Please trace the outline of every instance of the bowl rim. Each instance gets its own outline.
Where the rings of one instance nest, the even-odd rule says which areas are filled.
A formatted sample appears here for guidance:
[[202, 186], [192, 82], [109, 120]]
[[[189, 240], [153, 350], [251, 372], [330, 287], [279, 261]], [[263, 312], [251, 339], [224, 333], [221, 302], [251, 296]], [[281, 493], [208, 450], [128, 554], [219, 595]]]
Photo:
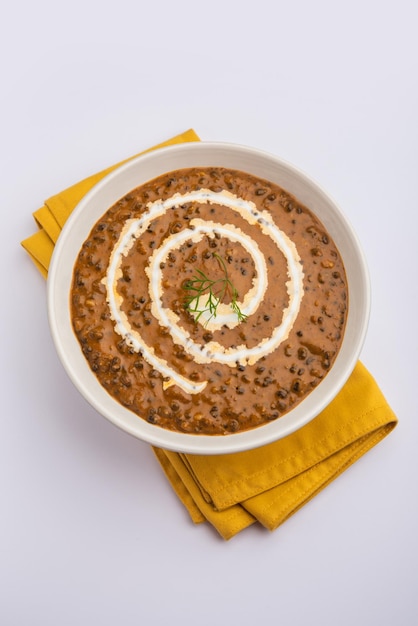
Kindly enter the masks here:
[[[200, 141], [178, 144], [150, 151], [133, 158], [117, 167], [100, 181], [81, 199], [65, 223], [54, 248], [47, 279], [47, 309], [50, 331], [58, 356], [69, 378], [87, 402], [106, 419], [129, 434], [156, 447], [184, 453], [208, 455], [225, 454], [244, 451], [262, 446], [287, 436], [301, 428], [317, 416], [335, 397], [345, 384], [355, 367], [365, 340], [370, 314], [370, 279], [366, 260], [357, 235], [340, 207], [330, 195], [316, 180], [294, 165], [282, 158], [260, 149], [233, 143]], [[222, 154], [230, 158], [241, 157], [245, 160], [254, 160], [280, 168], [309, 190], [314, 192], [326, 203], [348, 240], [350, 252], [356, 264], [356, 296], [358, 300], [358, 310], [352, 311], [349, 303], [345, 335], [353, 313], [356, 317], [349, 330], [354, 337], [348, 349], [345, 338], [332, 368], [320, 384], [293, 409], [279, 419], [244, 432], [225, 435], [204, 435], [173, 432], [149, 423], [121, 405], [104, 390], [91, 370], [83, 365], [86, 361], [69, 323], [69, 290], [64, 289], [72, 276], [75, 255], [69, 268], [65, 257], [72, 257], [71, 247], [75, 250], [77, 241], [86, 239], [75, 232], [82, 221], [90, 225], [88, 233], [96, 222], [114, 202], [102, 207], [101, 213], [89, 219], [85, 217], [93, 205], [100, 203], [101, 197], [139, 171], [176, 159], [202, 157], [210, 154]], [[182, 167], [161, 169], [160, 174]], [[127, 187], [124, 193], [118, 194], [115, 201], [131, 190]], [[139, 182], [136, 186], [156, 176], [151, 176]], [[249, 169], [234, 167], [252, 173], [254, 168]], [[67, 297], [67, 303], [63, 303], [63, 290]], [[303, 199], [291, 191], [303, 203]]]

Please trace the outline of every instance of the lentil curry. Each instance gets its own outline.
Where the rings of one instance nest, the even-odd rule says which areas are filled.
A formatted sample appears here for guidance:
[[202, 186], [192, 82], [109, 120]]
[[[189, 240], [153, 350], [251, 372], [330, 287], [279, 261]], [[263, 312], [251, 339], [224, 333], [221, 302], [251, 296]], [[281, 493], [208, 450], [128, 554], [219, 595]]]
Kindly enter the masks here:
[[101, 217], [84, 243], [75, 262], [71, 295], [73, 327], [87, 361], [103, 387], [119, 402], [145, 420], [171, 430], [195, 434], [223, 435], [247, 430], [279, 418], [295, 406], [321, 382], [333, 364], [342, 341], [348, 303], [347, 282], [343, 263], [335, 244], [315, 215], [285, 190], [276, 185], [243, 172], [221, 168], [191, 168], [167, 173], [129, 192]]

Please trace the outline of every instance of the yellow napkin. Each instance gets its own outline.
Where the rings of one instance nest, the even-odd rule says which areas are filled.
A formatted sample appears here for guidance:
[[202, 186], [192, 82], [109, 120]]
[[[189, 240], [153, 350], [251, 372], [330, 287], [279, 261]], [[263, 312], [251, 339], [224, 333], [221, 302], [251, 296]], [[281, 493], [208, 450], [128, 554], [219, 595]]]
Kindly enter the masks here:
[[[154, 448], [154, 452], [173, 488], [195, 523], [206, 521], [212, 524], [224, 539], [229, 539], [256, 521], [269, 530], [275, 529], [348, 467], [380, 441], [397, 425], [397, 419], [372, 376], [359, 361], [345, 386], [331, 404], [318, 416], [303, 428], [283, 439], [258, 449], [229, 455], [203, 456], [177, 453]], [[72, 210], [90, 188], [120, 163], [80, 182], [47, 200], [42, 208], [33, 214], [40, 230], [21, 243], [45, 278], [53, 249], [61, 229]], [[177, 143], [200, 140], [192, 129], [150, 149]]]

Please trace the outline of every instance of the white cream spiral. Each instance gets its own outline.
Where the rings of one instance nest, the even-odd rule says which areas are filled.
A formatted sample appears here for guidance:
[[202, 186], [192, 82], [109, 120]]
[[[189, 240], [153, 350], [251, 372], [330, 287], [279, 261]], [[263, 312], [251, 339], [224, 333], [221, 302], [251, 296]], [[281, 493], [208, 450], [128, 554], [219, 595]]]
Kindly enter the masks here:
[[[180, 319], [175, 312], [164, 307], [162, 301], [162, 275], [160, 267], [171, 251], [177, 249], [187, 240], [198, 242], [205, 234], [213, 238], [216, 233], [242, 245], [252, 257], [256, 270], [252, 286], [238, 306], [246, 316], [253, 314], [261, 304], [268, 284], [266, 261], [256, 242], [239, 228], [229, 223], [222, 224], [194, 218], [188, 228], [167, 237], [151, 256], [146, 271], [149, 281], [149, 292], [151, 303], [151, 311], [160, 324], [168, 329], [174, 343], [182, 346], [199, 364], [215, 362], [234, 367], [238, 364], [253, 364], [263, 356], [272, 352], [287, 338], [298, 314], [303, 294], [303, 271], [299, 256], [295, 245], [284, 232], [279, 229], [267, 211], [259, 211], [253, 202], [239, 198], [227, 191], [216, 192], [206, 189], [196, 191], [182, 194], [178, 193], [163, 201], [159, 200], [147, 204], [147, 210], [140, 218], [127, 221], [111, 254], [104, 282], [107, 293], [107, 299], [115, 329], [135, 351], [142, 353], [144, 359], [164, 377], [165, 388], [175, 383], [188, 393], [199, 393], [205, 388], [207, 381], [196, 383], [179, 374], [167, 362], [156, 355], [152, 346], [148, 346], [138, 331], [132, 328], [126, 315], [121, 308], [123, 300], [117, 289], [117, 282], [122, 277], [121, 263], [135, 242], [154, 220], [170, 209], [191, 202], [217, 204], [237, 212], [245, 221], [271, 238], [279, 250], [286, 258], [288, 279], [285, 286], [290, 300], [279, 325], [274, 328], [271, 335], [252, 348], [242, 345], [228, 349], [213, 340], [203, 346], [193, 341], [190, 335], [179, 323]], [[202, 315], [198, 320], [213, 331], [225, 325], [231, 328], [241, 323], [226, 305], [219, 305], [216, 317]]]

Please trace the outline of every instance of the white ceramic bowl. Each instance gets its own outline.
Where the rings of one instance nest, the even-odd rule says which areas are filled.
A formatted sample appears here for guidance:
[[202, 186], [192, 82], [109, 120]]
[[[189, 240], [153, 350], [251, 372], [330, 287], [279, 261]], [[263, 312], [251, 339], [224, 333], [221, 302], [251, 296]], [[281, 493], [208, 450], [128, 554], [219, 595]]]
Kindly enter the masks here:
[[[51, 332], [59, 357], [70, 378], [80, 392], [99, 413], [128, 433], [155, 446], [181, 452], [201, 454], [224, 454], [255, 448], [286, 436], [305, 425], [330, 403], [348, 379], [358, 359], [366, 333], [369, 316], [370, 302], [369, 278], [364, 257], [355, 233], [337, 205], [319, 185], [295, 167], [274, 156], [252, 148], [222, 143], [197, 142], [178, 145], [153, 151], [132, 160], [111, 173], [93, 188], [78, 205], [66, 223], [55, 248], [48, 277], [48, 312]], [[172, 432], [147, 422], [122, 406], [106, 392], [90, 369], [72, 329], [69, 300], [74, 262], [82, 245], [96, 221], [119, 199], [132, 189], [165, 172], [193, 166], [209, 166], [228, 167], [251, 173], [282, 186], [317, 215], [333, 238], [342, 256], [347, 274], [349, 293], [349, 309], [343, 343], [334, 365], [321, 383], [295, 408], [281, 418], [246, 432], [219, 436], [201, 435]]]

